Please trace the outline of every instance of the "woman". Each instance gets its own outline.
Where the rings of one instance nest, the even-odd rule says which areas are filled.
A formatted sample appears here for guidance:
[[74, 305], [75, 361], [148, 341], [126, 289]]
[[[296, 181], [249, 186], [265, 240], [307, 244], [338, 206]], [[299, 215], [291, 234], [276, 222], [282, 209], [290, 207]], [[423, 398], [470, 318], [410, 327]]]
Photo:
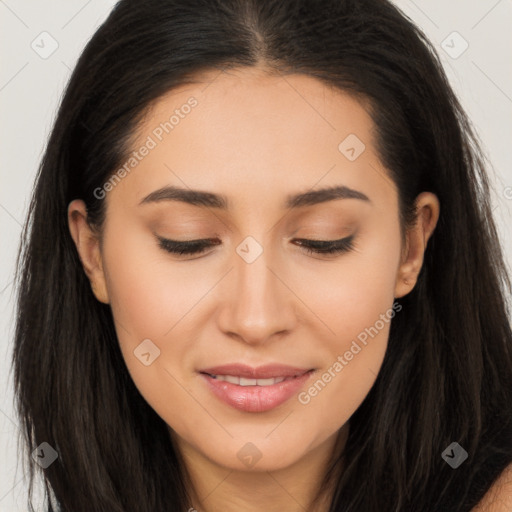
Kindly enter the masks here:
[[43, 468], [49, 510], [82, 511], [425, 511], [501, 510], [507, 506], [512, 458], [512, 336], [505, 297], [511, 290], [489, 205], [489, 186], [474, 133], [444, 74], [436, 54], [421, 32], [390, 3], [380, 0], [265, 1], [229, 0], [120, 1], [88, 44], [71, 77], [38, 175], [20, 258], [18, 317], [14, 358], [16, 390], [29, 455]]

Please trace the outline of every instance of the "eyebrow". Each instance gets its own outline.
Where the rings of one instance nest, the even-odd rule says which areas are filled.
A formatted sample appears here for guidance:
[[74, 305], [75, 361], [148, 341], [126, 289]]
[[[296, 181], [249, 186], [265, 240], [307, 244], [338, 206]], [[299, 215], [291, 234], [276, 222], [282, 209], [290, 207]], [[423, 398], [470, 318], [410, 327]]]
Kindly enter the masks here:
[[[139, 205], [164, 201], [179, 201], [195, 206], [213, 208], [228, 210], [230, 202], [226, 196], [218, 194], [198, 190], [186, 189], [174, 186], [167, 186], [150, 193], [140, 201]], [[371, 203], [370, 199], [363, 193], [345, 186], [339, 185], [287, 196], [286, 200], [283, 206], [288, 209], [292, 209], [314, 205], [338, 199], [356, 199]]]

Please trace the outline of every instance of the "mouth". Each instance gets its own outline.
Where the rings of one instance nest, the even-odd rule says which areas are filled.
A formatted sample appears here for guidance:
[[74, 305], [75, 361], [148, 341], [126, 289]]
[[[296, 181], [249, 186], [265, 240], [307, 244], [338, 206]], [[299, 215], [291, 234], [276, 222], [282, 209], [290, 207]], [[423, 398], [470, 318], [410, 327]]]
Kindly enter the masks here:
[[263, 379], [255, 379], [240, 377], [232, 375], [216, 375], [206, 374], [210, 377], [222, 381], [241, 386], [267, 386], [282, 382], [286, 380], [297, 378], [298, 377], [279, 377]]
[[198, 372], [205, 382], [209, 390], [219, 399], [232, 407], [245, 412], [264, 412], [275, 408], [285, 402], [300, 390], [311, 376], [315, 369], [300, 368], [282, 365], [268, 365], [255, 368], [239, 364], [232, 364], [205, 369]]

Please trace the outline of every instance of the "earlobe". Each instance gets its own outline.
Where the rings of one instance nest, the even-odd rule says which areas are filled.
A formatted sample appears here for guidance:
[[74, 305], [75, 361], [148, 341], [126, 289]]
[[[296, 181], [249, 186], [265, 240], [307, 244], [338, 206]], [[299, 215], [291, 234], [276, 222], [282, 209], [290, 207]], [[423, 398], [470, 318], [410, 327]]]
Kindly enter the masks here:
[[435, 194], [428, 192], [422, 192], [416, 199], [416, 222], [414, 226], [407, 231], [406, 238], [406, 245], [398, 271], [395, 286], [395, 298], [399, 298], [408, 294], [414, 287], [423, 264], [425, 252], [429, 238], [431, 237], [436, 227], [440, 212], [440, 206], [438, 198]]
[[92, 291], [97, 299], [101, 302], [108, 304], [109, 299], [103, 267], [99, 234], [93, 230], [87, 221], [87, 210], [85, 204], [82, 200], [73, 200], [68, 207], [68, 225], [71, 236], [74, 242], [81, 262], [85, 272], [90, 282]]

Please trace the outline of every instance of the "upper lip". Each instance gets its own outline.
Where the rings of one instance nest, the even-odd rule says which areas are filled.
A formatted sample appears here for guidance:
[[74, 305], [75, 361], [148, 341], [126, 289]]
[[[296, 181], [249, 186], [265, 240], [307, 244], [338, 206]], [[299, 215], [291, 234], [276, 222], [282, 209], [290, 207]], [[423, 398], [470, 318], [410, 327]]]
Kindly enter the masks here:
[[300, 376], [313, 369], [310, 368], [302, 368], [279, 364], [270, 364], [257, 367], [252, 367], [244, 364], [234, 363], [233, 364], [229, 364], [212, 367], [199, 370], [198, 372], [213, 375], [226, 375], [257, 379], [284, 377], [289, 377]]

